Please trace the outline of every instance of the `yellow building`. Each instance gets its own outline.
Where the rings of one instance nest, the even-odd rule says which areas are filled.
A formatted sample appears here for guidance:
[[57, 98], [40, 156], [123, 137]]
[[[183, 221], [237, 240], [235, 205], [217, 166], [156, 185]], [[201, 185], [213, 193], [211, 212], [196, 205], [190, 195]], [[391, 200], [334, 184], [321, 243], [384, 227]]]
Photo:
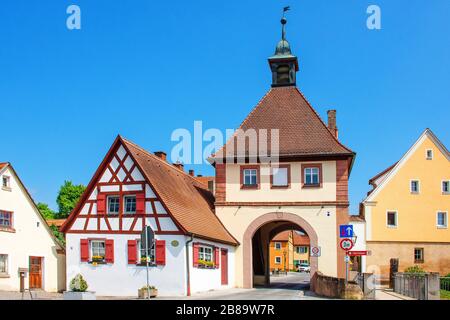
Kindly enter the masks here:
[[448, 216], [450, 209], [450, 153], [430, 129], [426, 129], [416, 142], [397, 163], [380, 173], [369, 181], [373, 188], [361, 205], [362, 213], [365, 217], [366, 223], [366, 238], [367, 248], [372, 253], [367, 257], [366, 266], [368, 271], [379, 270], [383, 278], [389, 277], [390, 258], [399, 258], [399, 271], [414, 265], [419, 265], [427, 271], [432, 271], [444, 274], [450, 273], [450, 231], [448, 227]]
[[270, 268], [271, 272], [275, 270], [292, 271], [296, 271], [299, 264], [309, 264], [310, 258], [310, 241], [308, 236], [301, 232], [294, 230], [289, 230], [280, 233], [274, 237], [270, 243]]

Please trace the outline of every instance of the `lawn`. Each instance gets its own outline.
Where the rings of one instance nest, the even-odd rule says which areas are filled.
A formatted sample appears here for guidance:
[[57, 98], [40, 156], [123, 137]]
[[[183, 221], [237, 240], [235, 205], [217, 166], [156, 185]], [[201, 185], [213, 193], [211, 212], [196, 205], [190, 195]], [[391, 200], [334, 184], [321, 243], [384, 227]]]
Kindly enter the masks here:
[[450, 291], [442, 290], [440, 290], [440, 294], [441, 300], [450, 300]]

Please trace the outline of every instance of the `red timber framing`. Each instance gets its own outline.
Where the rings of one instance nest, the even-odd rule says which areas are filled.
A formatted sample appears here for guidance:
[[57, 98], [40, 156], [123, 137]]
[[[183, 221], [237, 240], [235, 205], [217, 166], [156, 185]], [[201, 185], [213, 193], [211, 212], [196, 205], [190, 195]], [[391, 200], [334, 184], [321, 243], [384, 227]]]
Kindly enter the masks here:
[[[136, 229], [136, 224], [140, 219], [144, 227], [146, 218], [153, 218], [156, 226], [155, 234], [164, 235], [182, 235], [186, 233], [181, 226], [173, 217], [152, 186], [151, 182], [142, 174], [143, 172], [131, 155], [125, 144], [121, 142], [121, 137], [118, 136], [97, 170], [77, 205], [61, 229], [66, 233], [89, 234], [141, 234], [142, 228]], [[124, 213], [124, 202], [123, 200], [125, 195], [136, 195], [136, 213], [128, 215]], [[119, 212], [116, 214], [108, 214], [108, 208], [107, 197], [113, 195], [119, 197]], [[166, 231], [162, 230], [160, 220], [163, 218], [171, 218], [178, 230]], [[85, 218], [83, 229], [72, 230], [72, 227], [77, 218]], [[135, 169], [139, 170], [145, 180], [135, 181], [132, 174]], [[149, 198], [145, 196], [146, 188], [146, 184], [151, 189], [155, 197]], [[99, 182], [103, 176], [109, 169], [111, 176], [108, 181]], [[121, 146], [127, 152], [121, 160], [117, 153]], [[116, 231], [112, 228], [110, 219], [119, 219]], [[129, 228], [125, 228], [124, 218], [132, 218], [133, 220]], [[156, 202], [159, 202], [164, 209], [165, 213], [157, 213]], [[130, 185], [140, 186], [140, 190], [130, 191], [125, 188]], [[101, 191], [103, 187], [115, 187], [119, 190], [111, 191]], [[128, 158], [133, 162], [128, 170], [125, 164]], [[150, 204], [152, 213], [146, 213], [146, 203]], [[92, 229], [91, 219], [96, 219], [96, 230]], [[98, 210], [98, 204], [103, 200], [104, 210]], [[114, 170], [110, 163], [115, 159], [117, 167]], [[88, 206], [87, 213], [80, 213], [86, 204]], [[119, 174], [122, 168], [124, 174], [121, 182]], [[138, 200], [143, 203], [143, 208], [139, 210]], [[91, 195], [97, 193], [97, 199], [90, 199]], [[105, 222], [106, 228], [101, 229], [101, 221]], [[94, 204], [97, 204], [97, 213], [94, 212]], [[99, 195], [103, 196], [99, 200]]]

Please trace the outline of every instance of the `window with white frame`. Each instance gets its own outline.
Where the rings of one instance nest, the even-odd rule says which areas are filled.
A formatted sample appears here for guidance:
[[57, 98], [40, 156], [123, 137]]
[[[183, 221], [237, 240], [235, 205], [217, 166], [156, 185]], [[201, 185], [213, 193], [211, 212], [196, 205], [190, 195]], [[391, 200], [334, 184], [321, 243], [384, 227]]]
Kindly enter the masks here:
[[243, 169], [243, 185], [249, 187], [253, 187], [258, 185], [257, 173], [257, 169]]
[[133, 196], [124, 196], [124, 213], [127, 214], [132, 214], [136, 213], [136, 196], [132, 195]]
[[275, 248], [275, 250], [281, 250], [282, 245], [281, 244], [280, 242], [275, 242], [274, 246]]
[[393, 211], [388, 211], [387, 214], [387, 226], [390, 227], [397, 227], [398, 223], [397, 212]]
[[427, 151], [426, 149], [426, 159], [428, 160], [432, 160], [433, 158], [433, 151], [432, 149], [428, 149]]
[[154, 241], [151, 248], [148, 248], [148, 252], [147, 250], [146, 252], [145, 243], [143, 243], [139, 240], [137, 240], [137, 251], [138, 262], [142, 263], [146, 263], [146, 261], [147, 255], [150, 259], [149, 263], [152, 264], [156, 263], [155, 262], [155, 252]]
[[276, 256], [275, 259], [275, 264], [281, 264], [281, 260], [282, 261], [280, 256]]
[[107, 213], [110, 214], [119, 214], [120, 202], [120, 197], [118, 196], [108, 196], [107, 199], [107, 209], [108, 209]]
[[410, 192], [416, 194], [420, 192], [420, 185], [418, 180], [411, 180], [410, 183]]
[[2, 187], [8, 189], [10, 188], [10, 177], [5, 175], [3, 175], [2, 178]]
[[105, 241], [103, 240], [91, 240], [90, 243], [90, 257], [91, 261], [103, 261], [105, 258]]
[[442, 181], [442, 193], [446, 194], [450, 194], [450, 181], [448, 180], [444, 181]]
[[289, 183], [289, 179], [288, 175], [289, 171], [287, 167], [276, 167], [272, 168], [272, 186], [277, 187], [288, 187]]
[[200, 246], [199, 247], [199, 260], [205, 261], [208, 262], [213, 262], [213, 248], [210, 246], [206, 246], [202, 245]]
[[0, 227], [5, 228], [12, 228], [12, 217], [13, 213], [11, 212], [4, 211], [0, 211]]
[[448, 223], [447, 218], [447, 212], [437, 212], [437, 227], [440, 228], [447, 228]]
[[0, 274], [8, 274], [8, 255], [4, 254], [0, 254]]
[[308, 186], [315, 186], [320, 184], [320, 169], [317, 167], [308, 167], [304, 169], [304, 184]]
[[308, 247], [304, 246], [298, 246], [300, 247], [296, 247], [297, 251], [297, 253], [302, 254], [306, 254], [308, 251]]

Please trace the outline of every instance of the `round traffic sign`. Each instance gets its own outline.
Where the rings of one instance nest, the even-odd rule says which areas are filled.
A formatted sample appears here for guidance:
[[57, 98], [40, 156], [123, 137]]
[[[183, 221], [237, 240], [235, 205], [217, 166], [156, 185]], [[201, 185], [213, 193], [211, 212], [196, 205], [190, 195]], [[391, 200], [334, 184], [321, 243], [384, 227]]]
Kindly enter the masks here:
[[348, 251], [352, 249], [354, 245], [352, 240], [347, 238], [340, 240], [340, 246], [343, 250]]

